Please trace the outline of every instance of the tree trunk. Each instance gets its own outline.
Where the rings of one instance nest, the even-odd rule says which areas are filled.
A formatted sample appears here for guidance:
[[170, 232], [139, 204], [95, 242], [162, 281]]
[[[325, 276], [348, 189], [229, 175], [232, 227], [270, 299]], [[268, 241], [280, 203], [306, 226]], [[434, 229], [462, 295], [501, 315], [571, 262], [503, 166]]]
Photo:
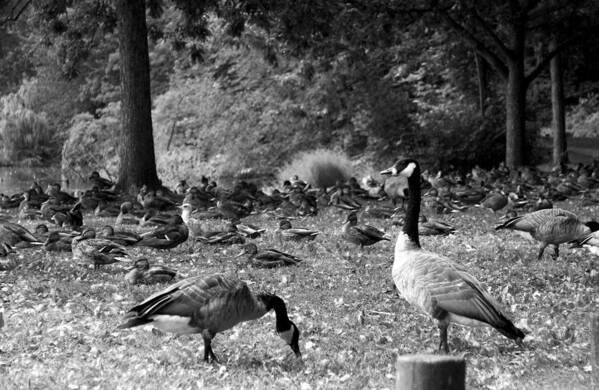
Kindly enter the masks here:
[[120, 159], [119, 176], [117, 185], [119, 189], [127, 191], [145, 184], [150, 188], [157, 188], [160, 184], [156, 171], [151, 111], [150, 73], [144, 0], [116, 0], [118, 23], [122, 112], [121, 117], [122, 131], [120, 139]]
[[477, 70], [478, 92], [479, 108], [481, 116], [485, 115], [486, 102], [488, 95], [488, 69], [487, 63], [479, 54], [475, 52], [475, 59]]
[[450, 355], [431, 355], [419, 354], [417, 355], [407, 355], [399, 356], [397, 360], [396, 390], [433, 390], [437, 389], [452, 390], [465, 390], [466, 364], [464, 358]]
[[524, 25], [516, 22], [512, 29], [511, 35], [513, 55], [507, 60], [508, 70], [508, 75], [506, 87], [506, 156], [505, 158], [507, 167], [514, 168], [523, 165], [525, 161], [523, 152], [524, 148], [526, 92], [525, 69], [524, 62], [525, 54], [524, 50], [525, 36], [525, 30]]
[[[563, 71], [560, 52], [552, 58], [550, 64], [551, 86], [552, 112], [553, 118], [552, 122], [553, 130], [553, 164], [558, 167], [568, 162], [566, 138], [565, 113], [564, 102], [564, 92]], [[557, 43], [555, 36], [553, 36], [550, 43], [549, 50], [555, 50]]]

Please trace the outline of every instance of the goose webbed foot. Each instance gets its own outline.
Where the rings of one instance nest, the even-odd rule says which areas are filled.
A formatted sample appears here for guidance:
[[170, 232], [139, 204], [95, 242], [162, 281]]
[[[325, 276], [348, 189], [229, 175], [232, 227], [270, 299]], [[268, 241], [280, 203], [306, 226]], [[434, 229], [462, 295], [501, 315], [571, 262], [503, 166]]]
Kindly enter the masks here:
[[204, 354], [204, 361], [208, 363], [212, 362], [215, 363], [220, 363], [218, 359], [214, 353], [211, 346], [211, 339], [207, 337], [204, 337], [204, 343], [205, 347]]
[[439, 327], [440, 335], [439, 352], [443, 351], [444, 353], [448, 353], [450, 352], [448, 344], [448, 324], [439, 324], [438, 327]]

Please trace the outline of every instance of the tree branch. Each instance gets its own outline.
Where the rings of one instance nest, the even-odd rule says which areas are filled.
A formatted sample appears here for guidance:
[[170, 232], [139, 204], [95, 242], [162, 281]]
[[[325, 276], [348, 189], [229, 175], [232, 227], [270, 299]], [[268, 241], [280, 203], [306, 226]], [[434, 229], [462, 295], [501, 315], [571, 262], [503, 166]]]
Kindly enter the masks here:
[[474, 48], [488, 63], [492, 65], [495, 69], [503, 78], [507, 78], [508, 72], [506, 65], [499, 56], [492, 51], [470, 31], [456, 21], [446, 12], [442, 11], [440, 14], [446, 22], [466, 40], [471, 44]]
[[472, 9], [471, 11], [475, 18], [478, 23], [483, 29], [490, 37], [492, 41], [502, 55], [508, 58], [513, 58], [513, 52], [508, 48], [504, 44], [495, 32], [490, 27], [488, 23], [479, 14], [476, 9]]
[[[553, 57], [554, 57], [578, 39], [586, 35], [590, 35], [582, 33], [575, 34], [558, 45], [545, 56], [533, 69], [525, 78], [525, 85], [528, 86], [535, 78], [539, 76], [544, 69], [550, 62]], [[588, 29], [584, 31], [588, 33]]]

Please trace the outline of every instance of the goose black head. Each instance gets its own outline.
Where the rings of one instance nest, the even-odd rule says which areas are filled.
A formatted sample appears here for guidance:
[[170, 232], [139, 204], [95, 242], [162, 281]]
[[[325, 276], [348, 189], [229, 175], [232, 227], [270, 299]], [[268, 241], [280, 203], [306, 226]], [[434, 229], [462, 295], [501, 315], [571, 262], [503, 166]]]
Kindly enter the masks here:
[[357, 214], [354, 212], [350, 212], [347, 217], [346, 222], [348, 222], [353, 226], [355, 226], [357, 224], [358, 220]]
[[387, 169], [380, 172], [381, 175], [386, 175], [397, 176], [401, 175], [410, 178], [414, 172], [419, 165], [415, 159], [407, 158], [409, 159], [403, 159], [399, 160], [391, 167]]
[[591, 221], [585, 222], [585, 224], [588, 228], [589, 227], [592, 232], [599, 230], [599, 222], [593, 220], [589, 220]]
[[291, 229], [292, 227], [292, 226], [289, 220], [285, 219], [284, 219], [279, 222], [279, 229], [284, 230]]

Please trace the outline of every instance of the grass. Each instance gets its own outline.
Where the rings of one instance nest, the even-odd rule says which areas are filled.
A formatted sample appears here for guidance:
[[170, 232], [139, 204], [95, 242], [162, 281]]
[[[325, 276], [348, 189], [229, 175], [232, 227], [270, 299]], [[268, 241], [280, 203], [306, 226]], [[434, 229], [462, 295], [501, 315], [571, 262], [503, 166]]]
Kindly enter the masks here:
[[[0, 273], [0, 311], [4, 312], [5, 326], [0, 329], [0, 389], [176, 388], [298, 388], [303, 390], [320, 388], [373, 389], [394, 388], [396, 355], [421, 352], [434, 352], [439, 341], [435, 324], [400, 298], [390, 278], [394, 243], [380, 243], [361, 252], [342, 241], [337, 232], [346, 214], [331, 208], [295, 224], [318, 229], [323, 232], [313, 244], [286, 244], [282, 249], [306, 259], [299, 267], [264, 270], [241, 267], [238, 275], [255, 289], [275, 292], [286, 300], [291, 317], [301, 330], [300, 347], [304, 355], [303, 364], [293, 359], [291, 351], [274, 333], [274, 313], [219, 334], [212, 344], [223, 365], [210, 365], [203, 362], [203, 343], [200, 336], [159, 335], [146, 328], [115, 330], [128, 308], [164, 286], [128, 286], [124, 280], [124, 267], [113, 265], [96, 272], [74, 264], [69, 254], [55, 255], [32, 249], [19, 251], [20, 266], [9, 273]], [[467, 385], [473, 389], [591, 389], [589, 313], [598, 309], [597, 278], [590, 270], [597, 271], [598, 262], [584, 250], [562, 249], [561, 259], [536, 261], [536, 245], [510, 232], [493, 232], [494, 215], [479, 209], [441, 217], [459, 227], [456, 234], [446, 237], [421, 237], [422, 246], [453, 257], [476, 275], [503, 304], [517, 324], [531, 330], [521, 347], [489, 328], [450, 327], [450, 348], [467, 360]], [[195, 250], [185, 244], [168, 252], [137, 248], [131, 251], [134, 256], [147, 255], [155, 262], [165, 262], [187, 276], [237, 271], [236, 247], [204, 247], [197, 243]], [[272, 232], [278, 224], [272, 215], [251, 215], [246, 221], [270, 228], [266, 236], [257, 240], [259, 246], [279, 247]], [[365, 221], [395, 234], [398, 230], [386, 220]], [[584, 210], [573, 204], [560, 205], [585, 215], [597, 215], [597, 208]], [[102, 225], [110, 221], [89, 219], [93, 225]]]

